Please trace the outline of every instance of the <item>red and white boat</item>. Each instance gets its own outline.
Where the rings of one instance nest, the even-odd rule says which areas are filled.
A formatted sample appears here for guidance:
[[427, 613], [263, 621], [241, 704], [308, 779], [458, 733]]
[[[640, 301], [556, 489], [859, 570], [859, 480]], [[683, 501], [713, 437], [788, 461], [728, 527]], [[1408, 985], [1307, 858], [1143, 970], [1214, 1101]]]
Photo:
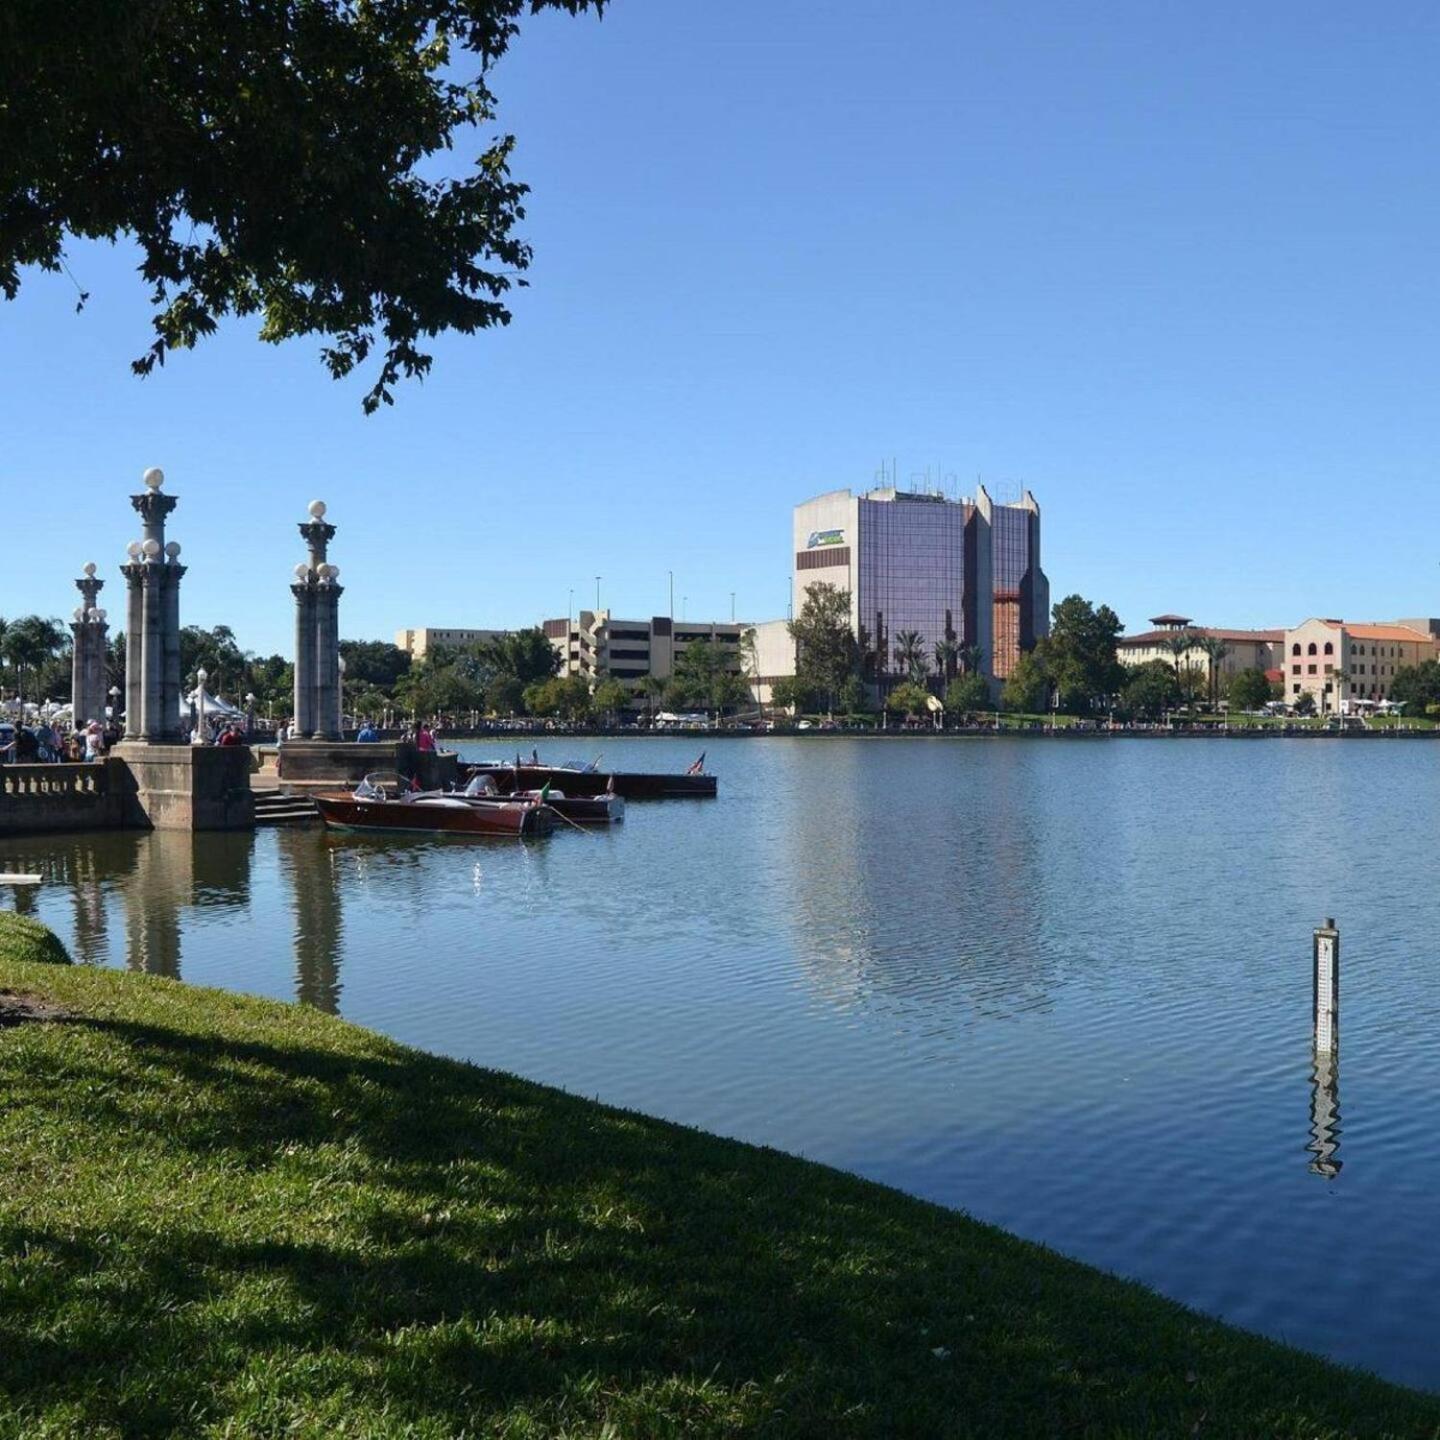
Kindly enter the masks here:
[[321, 792], [312, 797], [326, 825], [332, 829], [361, 832], [430, 833], [535, 837], [551, 833], [555, 817], [545, 804], [531, 798], [471, 797], [445, 792], [409, 791], [399, 776], [376, 774], [365, 777], [353, 792]]

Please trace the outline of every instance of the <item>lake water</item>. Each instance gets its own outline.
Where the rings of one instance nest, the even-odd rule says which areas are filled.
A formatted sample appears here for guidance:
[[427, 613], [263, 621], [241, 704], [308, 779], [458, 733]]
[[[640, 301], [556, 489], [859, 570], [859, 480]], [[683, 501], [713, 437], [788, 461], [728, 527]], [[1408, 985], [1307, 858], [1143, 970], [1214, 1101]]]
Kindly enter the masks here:
[[[631, 805], [626, 823], [607, 833], [560, 831], [544, 842], [369, 839], [282, 828], [244, 836], [114, 835], [0, 842], [0, 866], [46, 873], [35, 911], [85, 960], [316, 1004], [412, 1043], [623, 1105], [826, 1161], [972, 1213], [1241, 1324], [1409, 1382], [1440, 1389], [1440, 1259], [1432, 1240], [1440, 1182], [1440, 892], [1434, 836], [1440, 809], [1440, 744], [1303, 741], [824, 740], [712, 742], [719, 800]], [[1310, 1044], [1311, 930], [1331, 914], [1344, 934], [1340, 1065], [1317, 1083]], [[607, 741], [604, 762], [619, 769], [683, 769], [698, 748], [692, 740]]]

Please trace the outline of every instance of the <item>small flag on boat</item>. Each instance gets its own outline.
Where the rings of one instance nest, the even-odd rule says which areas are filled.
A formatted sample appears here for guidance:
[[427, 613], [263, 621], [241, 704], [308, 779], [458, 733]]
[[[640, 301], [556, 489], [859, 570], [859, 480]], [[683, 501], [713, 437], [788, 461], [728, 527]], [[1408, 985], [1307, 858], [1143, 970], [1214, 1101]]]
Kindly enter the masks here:
[[539, 792], [538, 797], [538, 803], [545, 803], [547, 800], [554, 780], [547, 780]]
[[700, 755], [697, 759], [687, 770], [687, 775], [697, 775], [703, 773], [704, 764], [706, 753], [702, 751]]

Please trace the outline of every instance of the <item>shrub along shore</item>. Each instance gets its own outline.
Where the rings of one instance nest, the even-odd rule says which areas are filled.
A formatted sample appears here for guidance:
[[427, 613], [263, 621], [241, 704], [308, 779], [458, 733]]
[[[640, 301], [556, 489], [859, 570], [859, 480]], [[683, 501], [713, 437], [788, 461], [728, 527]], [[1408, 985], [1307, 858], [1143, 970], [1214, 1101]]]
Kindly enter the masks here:
[[0, 914], [0, 1438], [181, 1435], [404, 1436], [1228, 1436], [1440, 1435], [1440, 1402], [1208, 1320], [1149, 1292], [954, 1213], [821, 1166], [599, 1105], [536, 1084], [415, 1051], [314, 1011], [117, 971], [58, 965], [48, 931]]

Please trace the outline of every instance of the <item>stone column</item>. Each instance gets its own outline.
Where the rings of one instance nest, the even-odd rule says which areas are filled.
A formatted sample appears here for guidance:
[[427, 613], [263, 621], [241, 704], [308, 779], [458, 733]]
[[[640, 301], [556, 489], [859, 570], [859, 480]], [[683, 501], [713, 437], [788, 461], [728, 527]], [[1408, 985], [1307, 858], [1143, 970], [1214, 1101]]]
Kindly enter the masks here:
[[297, 627], [295, 671], [296, 731], [302, 736], [318, 739], [340, 738], [338, 650], [338, 568], [328, 563], [328, 544], [335, 534], [335, 527], [324, 520], [326, 504], [316, 499], [307, 507], [311, 519], [298, 527], [309, 551], [306, 564], [296, 569]]
[[[304, 566], [297, 566], [297, 582], [290, 587], [296, 601], [295, 655], [294, 664], [294, 698], [291, 734], [297, 738], [308, 738], [315, 728], [313, 710], [315, 646], [315, 584], [312, 571]], [[298, 578], [303, 570], [305, 578]]]
[[[133, 565], [124, 568], [131, 585], [129, 625], [127, 636], [127, 737], [154, 743], [173, 743], [179, 736], [178, 588], [171, 598], [171, 571], [184, 572], [174, 562], [180, 548], [165, 546], [165, 519], [177, 504], [176, 498], [162, 493], [163, 473], [156, 467], [144, 472], [145, 492], [131, 497], [133, 506], [142, 519], [143, 539], [130, 547]], [[165, 715], [167, 693], [174, 698], [175, 715]], [[178, 573], [173, 578], [178, 587]]]
[[142, 593], [142, 612], [141, 625], [142, 701], [141, 738], [150, 742], [159, 742], [165, 735], [161, 711], [165, 640], [164, 636], [163, 569], [160, 563], [147, 555], [142, 563], [141, 589]]
[[[322, 577], [316, 593], [315, 737], [328, 740], [341, 738], [338, 630], [338, 602], [341, 590], [331, 573]], [[336, 567], [326, 566], [327, 571], [334, 572]]]
[[75, 611], [75, 622], [71, 627], [74, 640], [72, 663], [72, 719], [75, 729], [81, 729], [92, 719], [103, 719], [103, 699], [97, 709], [97, 695], [102, 695], [105, 652], [105, 627], [103, 614], [95, 605], [104, 581], [95, 578], [96, 567], [92, 561], [84, 567], [83, 577], [74, 582], [82, 597], [82, 605]]
[[141, 578], [144, 566], [132, 558], [132, 563], [120, 567], [127, 584], [125, 703], [125, 739], [137, 739], [141, 736], [142, 710], [142, 676], [141, 659], [142, 603]]
[[83, 729], [86, 723], [85, 710], [88, 686], [89, 648], [86, 622], [83, 609], [77, 608], [75, 612], [76, 617], [69, 627], [72, 634], [72, 688], [71, 701], [72, 727], [77, 730]]
[[181, 546], [171, 541], [166, 547], [166, 560], [162, 568], [163, 598], [163, 628], [161, 691], [161, 738], [168, 742], [177, 742], [182, 738], [181, 707], [182, 678], [181, 673], [179, 588], [187, 567], [177, 563]]

